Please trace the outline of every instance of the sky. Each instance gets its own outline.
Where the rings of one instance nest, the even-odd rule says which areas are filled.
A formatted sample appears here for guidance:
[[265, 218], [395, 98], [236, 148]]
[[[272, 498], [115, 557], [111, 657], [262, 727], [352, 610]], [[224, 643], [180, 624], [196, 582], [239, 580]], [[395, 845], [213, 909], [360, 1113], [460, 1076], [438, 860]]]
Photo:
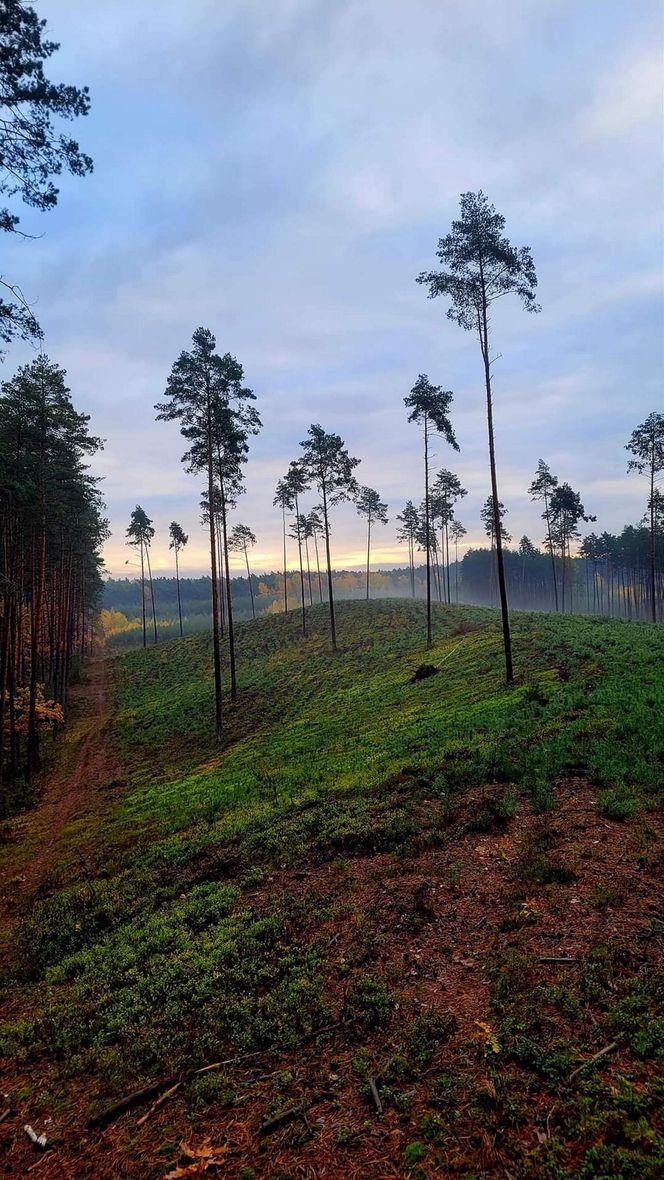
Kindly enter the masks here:
[[[38, 9], [62, 48], [48, 65], [52, 79], [90, 86], [93, 109], [71, 129], [96, 166], [88, 179], [62, 178], [59, 206], [46, 215], [24, 208], [21, 227], [39, 238], [3, 240], [3, 272], [19, 283], [43, 325], [47, 354], [66, 369], [74, 401], [107, 443], [96, 464], [113, 533], [104, 552], [109, 574], [134, 575], [124, 533], [137, 501], [154, 518], [153, 566], [169, 574], [168, 523], [176, 518], [190, 535], [181, 571], [206, 571], [206, 535], [199, 518], [200, 478], [184, 473], [178, 425], [154, 421], [171, 365], [200, 324], [215, 332], [219, 349], [240, 359], [264, 422], [247, 462], [247, 489], [234, 516], [256, 532], [255, 569], [280, 568], [280, 518], [272, 503], [275, 488], [313, 421], [340, 434], [360, 464], [356, 475], [387, 500], [391, 523], [375, 530], [374, 565], [402, 563], [394, 519], [406, 500], [422, 498], [422, 442], [416, 426], [408, 424], [403, 400], [420, 372], [454, 393], [452, 417], [461, 453], [436, 443], [433, 463], [456, 470], [469, 493], [457, 507], [470, 546], [483, 543], [479, 512], [489, 487], [482, 367], [476, 337], [446, 320], [443, 299], [429, 300], [414, 278], [435, 265], [435, 245], [457, 213], [460, 192], [481, 189], [504, 215], [511, 242], [532, 247], [542, 313], [528, 316], [516, 299], [501, 301], [494, 317], [494, 382], [499, 491], [510, 533], [542, 541], [543, 523], [526, 493], [540, 457], [577, 489], [598, 530], [616, 531], [642, 517], [647, 493], [642, 480], [626, 473], [625, 443], [634, 427], [664, 403], [663, 230], [663, 9], [656, 0], [380, 0], [39, 0]], [[352, 504], [334, 511], [333, 560], [338, 567], [363, 563], [365, 529]], [[27, 346], [13, 345], [0, 371], [2, 380], [34, 355]]]

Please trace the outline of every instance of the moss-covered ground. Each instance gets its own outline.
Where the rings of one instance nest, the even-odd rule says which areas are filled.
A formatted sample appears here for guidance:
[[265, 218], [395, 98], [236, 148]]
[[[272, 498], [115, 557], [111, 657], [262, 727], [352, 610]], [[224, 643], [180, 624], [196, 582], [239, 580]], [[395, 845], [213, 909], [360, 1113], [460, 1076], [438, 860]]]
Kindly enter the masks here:
[[[662, 855], [661, 791], [664, 780], [664, 629], [643, 624], [531, 614], [513, 616], [517, 680], [506, 689], [496, 613], [464, 607], [436, 608], [434, 649], [424, 650], [422, 605], [390, 601], [339, 604], [340, 652], [330, 653], [325, 607], [310, 609], [305, 639], [296, 616], [263, 618], [239, 628], [239, 700], [225, 703], [225, 739], [219, 748], [211, 738], [210, 640], [201, 634], [116, 658], [106, 739], [121, 773], [99, 806], [67, 825], [42, 881], [15, 906], [10, 961], [2, 982], [0, 1038], [11, 1115], [0, 1125], [14, 1174], [21, 1175], [31, 1149], [20, 1126], [48, 1118], [52, 1145], [41, 1174], [160, 1177], [178, 1163], [182, 1140], [226, 1149], [222, 1172], [230, 1176], [373, 1176], [656, 1177], [664, 1163], [659, 1123], [664, 1026], [661, 1015]], [[122, 1115], [105, 1132], [85, 1132], [86, 1119], [121, 1095], [161, 1077], [182, 1084], [141, 1127], [143, 1109]], [[4, 871], [23, 863], [8, 823], [0, 851]], [[302, 1111], [268, 1136], [260, 1135], [261, 1121], [297, 1105]], [[426, 661], [438, 674], [413, 683], [413, 672]], [[222, 1060], [224, 1067], [195, 1075], [193, 1071]]]

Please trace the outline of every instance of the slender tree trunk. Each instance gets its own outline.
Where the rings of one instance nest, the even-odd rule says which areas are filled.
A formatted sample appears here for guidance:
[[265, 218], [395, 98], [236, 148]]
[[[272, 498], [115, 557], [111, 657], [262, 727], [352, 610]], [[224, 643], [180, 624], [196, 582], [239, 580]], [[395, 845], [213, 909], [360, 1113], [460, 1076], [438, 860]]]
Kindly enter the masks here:
[[222, 741], [222, 697], [221, 664], [219, 625], [219, 592], [217, 570], [217, 551], [215, 531], [214, 494], [214, 471], [213, 426], [209, 376], [206, 380], [207, 409], [207, 419], [206, 423], [207, 435], [208, 493], [212, 607], [214, 684], [215, 688], [215, 730], [217, 741]]
[[145, 547], [147, 562], [150, 588], [153, 623], [154, 643], [158, 643], [158, 636], [156, 614], [154, 591], [149, 552], [149, 546], [147, 542]]
[[653, 624], [657, 622], [656, 592], [656, 527], [655, 504], [655, 444], [653, 438], [650, 478], [650, 581], [651, 615]]
[[43, 496], [42, 491], [42, 506], [40, 520], [40, 528], [37, 541], [37, 558], [36, 579], [33, 585], [33, 605], [31, 635], [31, 650], [28, 729], [27, 744], [26, 779], [28, 786], [32, 781], [32, 771], [39, 766], [37, 719], [36, 711], [38, 676], [44, 593], [46, 544]]
[[329, 522], [327, 502], [327, 491], [324, 479], [321, 484], [325, 539], [327, 566], [327, 573], [330, 615], [330, 619], [332, 646], [333, 651], [337, 652], [336, 625], [333, 591], [333, 585], [331, 559], [329, 536]]
[[237, 699], [237, 687], [235, 643], [233, 616], [232, 595], [227, 536], [227, 517], [224, 481], [221, 470], [221, 460], [219, 455], [219, 479], [221, 502], [221, 521], [223, 545], [223, 555], [225, 574], [229, 645], [229, 659], [231, 683], [231, 699], [234, 703]]
[[309, 603], [311, 607], [313, 604], [313, 600], [312, 583], [310, 563], [310, 557], [308, 545], [308, 537], [306, 531], [304, 537], [305, 543], [305, 547], [307, 571], [307, 575], [309, 596]]
[[225, 581], [223, 571], [223, 549], [219, 513], [215, 513], [215, 531], [216, 535], [219, 589], [219, 596], [220, 636], [222, 640], [225, 635], [226, 622], [225, 603]]
[[183, 637], [183, 624], [181, 602], [180, 584], [179, 575], [178, 545], [175, 544], [176, 581], [179, 624], [180, 637]]
[[282, 514], [283, 536], [283, 550], [284, 572], [284, 611], [286, 615], [288, 612], [287, 572], [287, 555], [286, 532], [286, 510], [285, 501], [282, 499]]
[[146, 616], [145, 605], [145, 574], [144, 555], [143, 542], [141, 539], [140, 544], [141, 572], [141, 593], [142, 615], [143, 648], [147, 648]]
[[252, 582], [249, 563], [247, 546], [245, 542], [244, 549], [245, 559], [251, 600], [252, 616], [253, 620], [256, 617], [254, 596]]
[[302, 627], [303, 636], [306, 637], [307, 632], [306, 625], [306, 608], [304, 582], [304, 576], [302, 550], [302, 543], [298, 497], [295, 493], [295, 505], [299, 567], [300, 577], [301, 599]]
[[546, 490], [544, 490], [545, 516], [547, 526], [548, 546], [551, 560], [555, 609], [558, 613], [558, 595], [554, 548], [552, 542], [550, 517], [548, 505], [548, 496]]
[[458, 605], [459, 598], [458, 597], [458, 543], [459, 542], [455, 541], [455, 601]]
[[451, 605], [450, 571], [449, 548], [449, 539], [447, 514], [446, 512], [445, 525], [445, 554], [447, 583], [447, 603]]
[[[502, 624], [506, 680], [508, 686], [514, 682], [511, 639], [506, 584], [503, 555], [496, 466], [489, 347], [487, 312], [486, 302], [483, 297], [483, 317], [480, 335], [484, 365], [487, 411], [488, 437], [496, 551], [496, 556]], [[482, 284], [484, 284], [483, 271], [482, 267]]]
[[322, 580], [317, 539], [317, 530], [314, 528], [314, 538], [317, 569], [317, 574], [319, 589], [319, 598], [321, 604], [323, 601]]
[[366, 600], [369, 601], [370, 593], [370, 554], [371, 532], [371, 514], [369, 511], [368, 518], [367, 551], [366, 585]]
[[430, 534], [429, 460], [428, 451], [428, 419], [425, 412], [424, 419], [424, 455], [425, 477], [425, 539], [426, 561], [426, 584], [427, 648], [431, 648], [432, 644], [431, 588]]

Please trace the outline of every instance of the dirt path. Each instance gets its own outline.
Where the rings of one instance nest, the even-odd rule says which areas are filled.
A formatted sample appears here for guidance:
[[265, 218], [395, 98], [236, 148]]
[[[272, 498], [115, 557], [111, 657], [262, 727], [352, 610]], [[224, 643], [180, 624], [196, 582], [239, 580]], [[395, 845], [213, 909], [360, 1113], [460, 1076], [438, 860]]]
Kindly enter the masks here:
[[0, 850], [0, 933], [6, 936], [15, 916], [25, 910], [37, 896], [45, 894], [54, 883], [65, 881], [72, 866], [80, 876], [81, 863], [91, 852], [91, 829], [98, 824], [100, 814], [107, 809], [113, 795], [107, 789], [118, 779], [119, 767], [109, 747], [108, 737], [111, 717], [109, 695], [111, 660], [101, 658], [87, 663], [82, 680], [71, 688], [67, 726], [55, 749], [52, 764], [44, 770], [41, 783], [42, 795], [37, 807], [11, 821], [9, 843]]

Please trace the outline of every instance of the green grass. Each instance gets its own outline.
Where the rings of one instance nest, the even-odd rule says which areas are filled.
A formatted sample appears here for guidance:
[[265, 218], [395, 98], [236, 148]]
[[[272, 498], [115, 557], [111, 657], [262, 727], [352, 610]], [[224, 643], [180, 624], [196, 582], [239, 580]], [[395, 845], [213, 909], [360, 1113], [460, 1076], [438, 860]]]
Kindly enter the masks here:
[[[491, 779], [551, 785], [558, 774], [576, 771], [593, 779], [601, 789], [618, 793], [626, 786], [654, 790], [661, 780], [664, 766], [664, 683], [658, 671], [664, 661], [664, 636], [648, 625], [536, 615], [513, 617], [518, 682], [511, 690], [504, 687], [501, 645], [494, 612], [472, 608], [438, 609], [433, 652], [422, 648], [422, 605], [405, 602], [339, 604], [340, 653], [330, 653], [324, 608], [311, 611], [311, 635], [303, 641], [295, 616], [270, 618], [240, 628], [238, 647], [241, 698], [226, 708], [227, 743], [219, 753], [210, 740], [211, 691], [209, 639], [202, 635], [125, 656], [119, 662], [116, 738], [122, 753], [135, 763], [132, 789], [117, 817], [120, 826], [160, 833], [180, 832], [198, 823], [219, 824], [224, 838], [245, 825], [252, 816], [332, 793], [367, 791], [408, 765], [445, 775], [451, 786]], [[414, 685], [408, 682], [415, 667], [425, 658], [441, 665], [439, 675]]]
[[[316, 929], [326, 914], [304, 888], [297, 902], [269, 889], [269, 874], [275, 868], [389, 851], [396, 865], [419, 850], [446, 842], [468, 789], [484, 788], [483, 802], [458, 830], [485, 833], [506, 831], [521, 804], [536, 813], [554, 811], [559, 785], [576, 780], [591, 784], [606, 823], [638, 823], [656, 805], [664, 774], [664, 627], [524, 613], [513, 618], [517, 683], [506, 689], [496, 613], [467, 607], [436, 609], [433, 651], [424, 648], [422, 604], [386, 602], [339, 604], [340, 652], [330, 653], [325, 609], [309, 611], [310, 635], [303, 640], [296, 616], [259, 619], [238, 629], [239, 701], [225, 704], [225, 739], [220, 749], [212, 739], [211, 651], [208, 636], [197, 635], [117, 658], [112, 742], [127, 771], [127, 789], [98, 828], [100, 876], [76, 880], [38, 903], [21, 928], [18, 973], [32, 990], [34, 1018], [0, 1024], [0, 1056], [55, 1059], [70, 1076], [94, 1073], [112, 1093], [141, 1078], [194, 1066], [221, 1054], [294, 1047], [337, 1014], [326, 980], [333, 951]], [[527, 965], [508, 958], [496, 966], [495, 1008], [500, 1036], [517, 1062], [555, 1087], [575, 1063], [574, 1047], [554, 1040], [540, 1046], [542, 1026], [531, 1009]], [[372, 969], [380, 944], [358, 921], [353, 974], [346, 987], [346, 1010], [366, 1035], [389, 1026], [398, 1003], [390, 983]], [[630, 1025], [640, 1022], [640, 1038], [629, 1042], [635, 1055], [656, 1056], [661, 1050], [661, 1024], [653, 1008], [653, 987], [630, 976], [606, 1010], [607, 1027], [631, 1038]], [[565, 888], [575, 877], [542, 834], [515, 865], [517, 885], [529, 890]], [[454, 1018], [421, 1012], [394, 1046], [409, 1071], [424, 1068], [454, 1026]], [[591, 964], [573, 994], [555, 990], [541, 999], [575, 1012], [604, 970]], [[411, 674], [424, 661], [438, 665], [438, 675], [414, 684]], [[415, 1141], [405, 1153], [412, 1172], [428, 1150]], [[429, 920], [429, 900], [420, 898], [412, 929]], [[264, 890], [260, 908], [250, 904], [256, 890]]]

